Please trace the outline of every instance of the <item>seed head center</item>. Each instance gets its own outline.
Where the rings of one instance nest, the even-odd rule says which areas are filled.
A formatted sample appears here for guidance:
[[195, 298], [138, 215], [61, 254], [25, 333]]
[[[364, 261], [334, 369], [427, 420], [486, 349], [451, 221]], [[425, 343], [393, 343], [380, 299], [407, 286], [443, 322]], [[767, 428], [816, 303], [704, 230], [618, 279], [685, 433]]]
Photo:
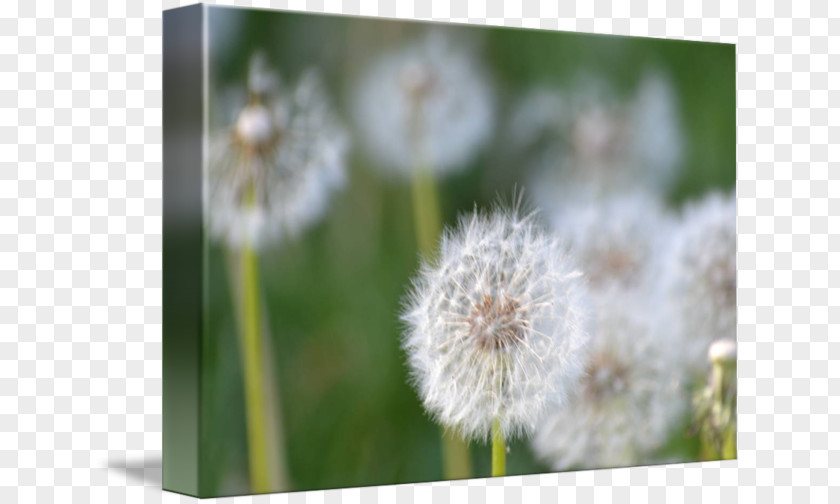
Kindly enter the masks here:
[[594, 401], [597, 402], [616, 395], [622, 392], [628, 386], [628, 371], [627, 367], [612, 355], [604, 353], [600, 353], [593, 356], [587, 367], [584, 388], [585, 394]]
[[638, 261], [630, 251], [612, 248], [604, 251], [594, 257], [594, 263], [589, 274], [590, 281], [596, 285], [600, 285], [611, 279], [615, 279], [622, 283], [631, 282], [639, 266]]
[[469, 338], [474, 341], [479, 348], [486, 351], [496, 351], [504, 349], [512, 345], [523, 342], [526, 324], [523, 318], [522, 307], [517, 301], [506, 296], [498, 296], [484, 295], [473, 307], [468, 318]]
[[413, 62], [405, 67], [400, 76], [400, 82], [408, 96], [415, 102], [419, 103], [432, 94], [437, 86], [437, 80], [435, 74], [428, 64], [420, 62]]

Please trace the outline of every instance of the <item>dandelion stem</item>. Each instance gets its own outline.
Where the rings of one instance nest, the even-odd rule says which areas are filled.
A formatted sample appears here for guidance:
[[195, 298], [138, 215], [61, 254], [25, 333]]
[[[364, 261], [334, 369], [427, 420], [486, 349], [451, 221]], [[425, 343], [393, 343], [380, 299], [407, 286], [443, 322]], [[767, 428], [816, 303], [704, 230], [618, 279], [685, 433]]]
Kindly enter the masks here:
[[412, 190], [412, 196], [416, 236], [419, 249], [424, 258], [429, 259], [434, 255], [434, 250], [441, 228], [441, 219], [437, 191], [434, 178], [429, 167], [419, 166], [413, 171]]
[[502, 433], [499, 418], [494, 419], [492, 430], [492, 477], [505, 476], [506, 470], [506, 447], [504, 437]]
[[713, 364], [714, 384], [714, 390], [717, 412], [720, 418], [719, 422], [721, 430], [719, 434], [720, 440], [720, 459], [733, 459], [737, 458], [735, 438], [736, 431], [734, 406], [731, 397], [734, 393], [730, 389], [733, 385], [735, 378], [735, 365], [731, 362], [717, 362]]
[[261, 340], [259, 304], [258, 267], [256, 254], [252, 247], [245, 245], [240, 252], [240, 269], [242, 305], [242, 330], [240, 339], [243, 363], [250, 479], [252, 491], [262, 493], [270, 491], [268, 461], [267, 411], [263, 386], [263, 353]]
[[734, 362], [720, 361], [713, 361], [710, 380], [706, 388], [709, 404], [709, 411], [701, 426], [702, 441], [701, 448], [701, 460], [720, 460], [733, 459], [737, 458], [736, 445], [736, 425], [734, 397], [735, 366]]
[[[240, 348], [242, 361], [250, 486], [254, 493], [263, 493], [288, 489], [285, 460], [282, 455], [284, 443], [277, 403], [279, 399], [273, 379], [273, 368], [270, 360], [270, 343], [265, 332], [261, 307], [258, 255], [252, 244], [246, 242], [238, 251], [238, 268], [235, 262], [230, 263], [232, 272], [237, 271], [238, 275], [232, 275], [233, 295], [236, 300], [239, 322]], [[255, 188], [252, 184], [245, 198], [244, 205], [254, 205]]]

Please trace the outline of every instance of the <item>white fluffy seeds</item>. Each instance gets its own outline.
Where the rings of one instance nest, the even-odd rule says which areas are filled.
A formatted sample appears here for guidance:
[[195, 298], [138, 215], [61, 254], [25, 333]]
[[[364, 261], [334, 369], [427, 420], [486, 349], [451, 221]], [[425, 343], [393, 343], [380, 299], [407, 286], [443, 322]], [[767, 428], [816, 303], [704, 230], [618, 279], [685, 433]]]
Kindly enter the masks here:
[[562, 403], [581, 374], [584, 347], [587, 339], [581, 295], [582, 280], [557, 242], [539, 229], [531, 216], [522, 217], [517, 212], [496, 211], [489, 214], [474, 213], [461, 219], [457, 228], [443, 234], [439, 259], [424, 265], [414, 282], [402, 319], [407, 326], [403, 342], [416, 386], [427, 410], [446, 427], [468, 438], [487, 439], [493, 420], [498, 419], [505, 438], [531, 432], [542, 414], [550, 406]]
[[593, 293], [600, 293], [615, 290], [630, 292], [635, 296], [650, 296], [655, 294], [655, 286], [659, 280], [667, 246], [672, 236], [674, 224], [659, 202], [655, 194], [645, 191], [638, 191], [602, 199], [570, 198], [556, 199], [551, 210], [547, 212], [552, 230], [576, 257]]
[[211, 137], [210, 155], [208, 166], [208, 225], [210, 233], [234, 247], [245, 245], [258, 246], [294, 237], [322, 216], [334, 191], [345, 182], [345, 167], [346, 135], [329, 105], [318, 73], [309, 72], [292, 88], [280, 88], [277, 76], [267, 70], [264, 58], [257, 56], [252, 60], [248, 78], [248, 95], [234, 117], [224, 119], [225, 127]]
[[434, 31], [403, 49], [386, 55], [374, 63], [357, 84], [355, 91], [354, 110], [363, 143], [370, 155], [385, 174], [410, 177], [414, 169], [424, 167], [439, 175], [463, 168], [486, 142], [493, 126], [494, 111], [492, 95], [486, 76], [473, 51], [462, 43], [454, 43], [442, 33]]
[[687, 366], [699, 372], [707, 366], [706, 353], [711, 343], [720, 338], [736, 339], [736, 289], [737, 281], [736, 258], [736, 211], [734, 194], [727, 196], [714, 193], [697, 203], [689, 205], [685, 210], [680, 227], [676, 234], [668, 268], [663, 276], [668, 304], [665, 312], [671, 315], [670, 325], [674, 333], [680, 336]]
[[617, 290], [607, 295], [598, 296], [593, 306], [594, 320], [592, 338], [584, 375], [577, 390], [564, 407], [555, 409], [541, 425], [531, 443], [535, 454], [554, 469], [618, 467], [653, 460], [650, 454], [666, 442], [670, 433], [680, 426], [688, 401], [680, 389], [680, 361], [674, 353], [680, 352], [674, 341], [657, 333], [645, 298], [630, 298]]
[[591, 77], [581, 77], [577, 83], [566, 89], [535, 89], [521, 101], [510, 125], [510, 136], [521, 155], [529, 155], [535, 171], [531, 183], [535, 197], [540, 204], [584, 192], [596, 197], [623, 192], [628, 188], [647, 188], [661, 192], [668, 189], [673, 181], [682, 157], [682, 137], [675, 93], [669, 80], [659, 71], [649, 71], [642, 78], [634, 96], [626, 100], [620, 98], [601, 80]]

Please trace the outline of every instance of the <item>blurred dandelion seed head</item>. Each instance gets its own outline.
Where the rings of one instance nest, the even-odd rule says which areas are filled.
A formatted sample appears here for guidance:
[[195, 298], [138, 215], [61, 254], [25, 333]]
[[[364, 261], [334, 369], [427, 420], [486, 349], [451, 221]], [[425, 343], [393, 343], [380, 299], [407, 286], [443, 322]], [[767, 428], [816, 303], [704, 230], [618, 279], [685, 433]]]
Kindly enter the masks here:
[[440, 176], [463, 168], [486, 142], [492, 130], [494, 118], [493, 96], [486, 73], [479, 63], [474, 48], [460, 40], [456, 43], [441, 32], [431, 31], [424, 37], [402, 49], [384, 55], [363, 73], [354, 90], [354, 112], [362, 141], [368, 153], [385, 173], [408, 177], [421, 165], [428, 167]]
[[530, 157], [533, 168], [532, 183], [537, 201], [542, 203], [585, 190], [598, 197], [634, 188], [648, 188], [660, 192], [667, 190], [673, 182], [682, 158], [682, 135], [675, 93], [668, 78], [658, 70], [650, 70], [642, 78], [633, 96], [623, 100], [602, 80], [590, 75], [580, 77], [567, 88], [553, 89], [543, 88], [534, 90], [523, 98], [514, 112], [510, 127], [510, 136], [517, 152]]
[[673, 233], [673, 222], [654, 195], [646, 191], [636, 191], [603, 199], [575, 198], [558, 199], [553, 202], [553, 209], [548, 213], [551, 227], [563, 243], [568, 246], [579, 262], [592, 290], [598, 292], [612, 289], [635, 290], [646, 295], [655, 287], [665, 257], [664, 253]]
[[658, 333], [651, 311], [650, 301], [623, 291], [613, 291], [593, 298], [594, 325], [585, 372], [577, 391], [564, 407], [555, 409], [547, 415], [531, 442], [535, 454], [554, 469], [614, 467], [655, 461], [650, 458], [651, 453], [664, 444], [673, 428], [679, 424], [689, 403], [680, 389], [681, 371], [676, 355], [680, 350], [675, 339]]
[[689, 205], [685, 210], [670, 253], [671, 260], [663, 277], [665, 292], [669, 303], [667, 312], [672, 315], [671, 325], [682, 340], [685, 358], [689, 366], [700, 372], [706, 367], [706, 353], [710, 344], [720, 338], [735, 339], [737, 327], [736, 215], [735, 196], [712, 193], [700, 201]]
[[603, 163], [609, 159], [620, 143], [622, 132], [620, 128], [621, 117], [613, 110], [606, 106], [595, 104], [590, 107], [579, 112], [577, 116], [573, 118], [570, 135], [571, 151], [580, 159], [581, 164], [592, 163]]
[[247, 80], [247, 92], [229, 93], [225, 97], [237, 105], [222, 102], [220, 124], [212, 134], [208, 167], [208, 227], [213, 235], [234, 247], [246, 244], [257, 247], [286, 239], [294, 238], [323, 215], [333, 192], [344, 184], [345, 170], [346, 134], [330, 106], [319, 73], [312, 71], [306, 73], [295, 86], [281, 88], [278, 76], [269, 70], [265, 55], [259, 53], [251, 59]]
[[497, 210], [487, 214], [475, 212], [461, 218], [457, 227], [446, 231], [442, 239], [439, 258], [432, 263], [424, 263], [410, 291], [402, 317], [406, 327], [403, 341], [415, 384], [427, 410], [446, 427], [470, 439], [487, 439], [494, 419], [499, 419], [503, 434], [507, 438], [530, 433], [541, 415], [549, 405], [562, 403], [582, 372], [583, 350], [587, 341], [582, 279], [558, 243], [534, 224], [534, 215], [522, 216], [519, 211]]

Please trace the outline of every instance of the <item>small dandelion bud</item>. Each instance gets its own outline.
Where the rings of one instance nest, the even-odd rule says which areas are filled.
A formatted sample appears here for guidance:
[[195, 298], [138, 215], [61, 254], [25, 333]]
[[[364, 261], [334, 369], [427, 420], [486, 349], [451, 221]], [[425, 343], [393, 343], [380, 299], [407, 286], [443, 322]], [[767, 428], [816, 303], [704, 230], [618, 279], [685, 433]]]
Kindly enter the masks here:
[[703, 459], [731, 459], [736, 457], [736, 431], [737, 423], [736, 406], [737, 398], [736, 361], [737, 346], [735, 341], [726, 337], [715, 341], [709, 346], [708, 357], [712, 365], [706, 386], [694, 394], [694, 430], [700, 432], [702, 443]]
[[712, 343], [709, 348], [708, 355], [710, 363], [715, 364], [723, 364], [734, 363], [736, 360], [736, 342], [730, 339], [719, 339]]
[[504, 439], [531, 432], [548, 406], [562, 403], [582, 372], [582, 353], [587, 337], [583, 327], [582, 280], [557, 242], [535, 225], [533, 214], [523, 217], [516, 211], [497, 210], [489, 214], [474, 213], [461, 218], [457, 227], [443, 234], [438, 260], [424, 264], [414, 281], [402, 317], [406, 327], [403, 342], [416, 386], [426, 408], [439, 422], [468, 439], [487, 439], [496, 421]]

